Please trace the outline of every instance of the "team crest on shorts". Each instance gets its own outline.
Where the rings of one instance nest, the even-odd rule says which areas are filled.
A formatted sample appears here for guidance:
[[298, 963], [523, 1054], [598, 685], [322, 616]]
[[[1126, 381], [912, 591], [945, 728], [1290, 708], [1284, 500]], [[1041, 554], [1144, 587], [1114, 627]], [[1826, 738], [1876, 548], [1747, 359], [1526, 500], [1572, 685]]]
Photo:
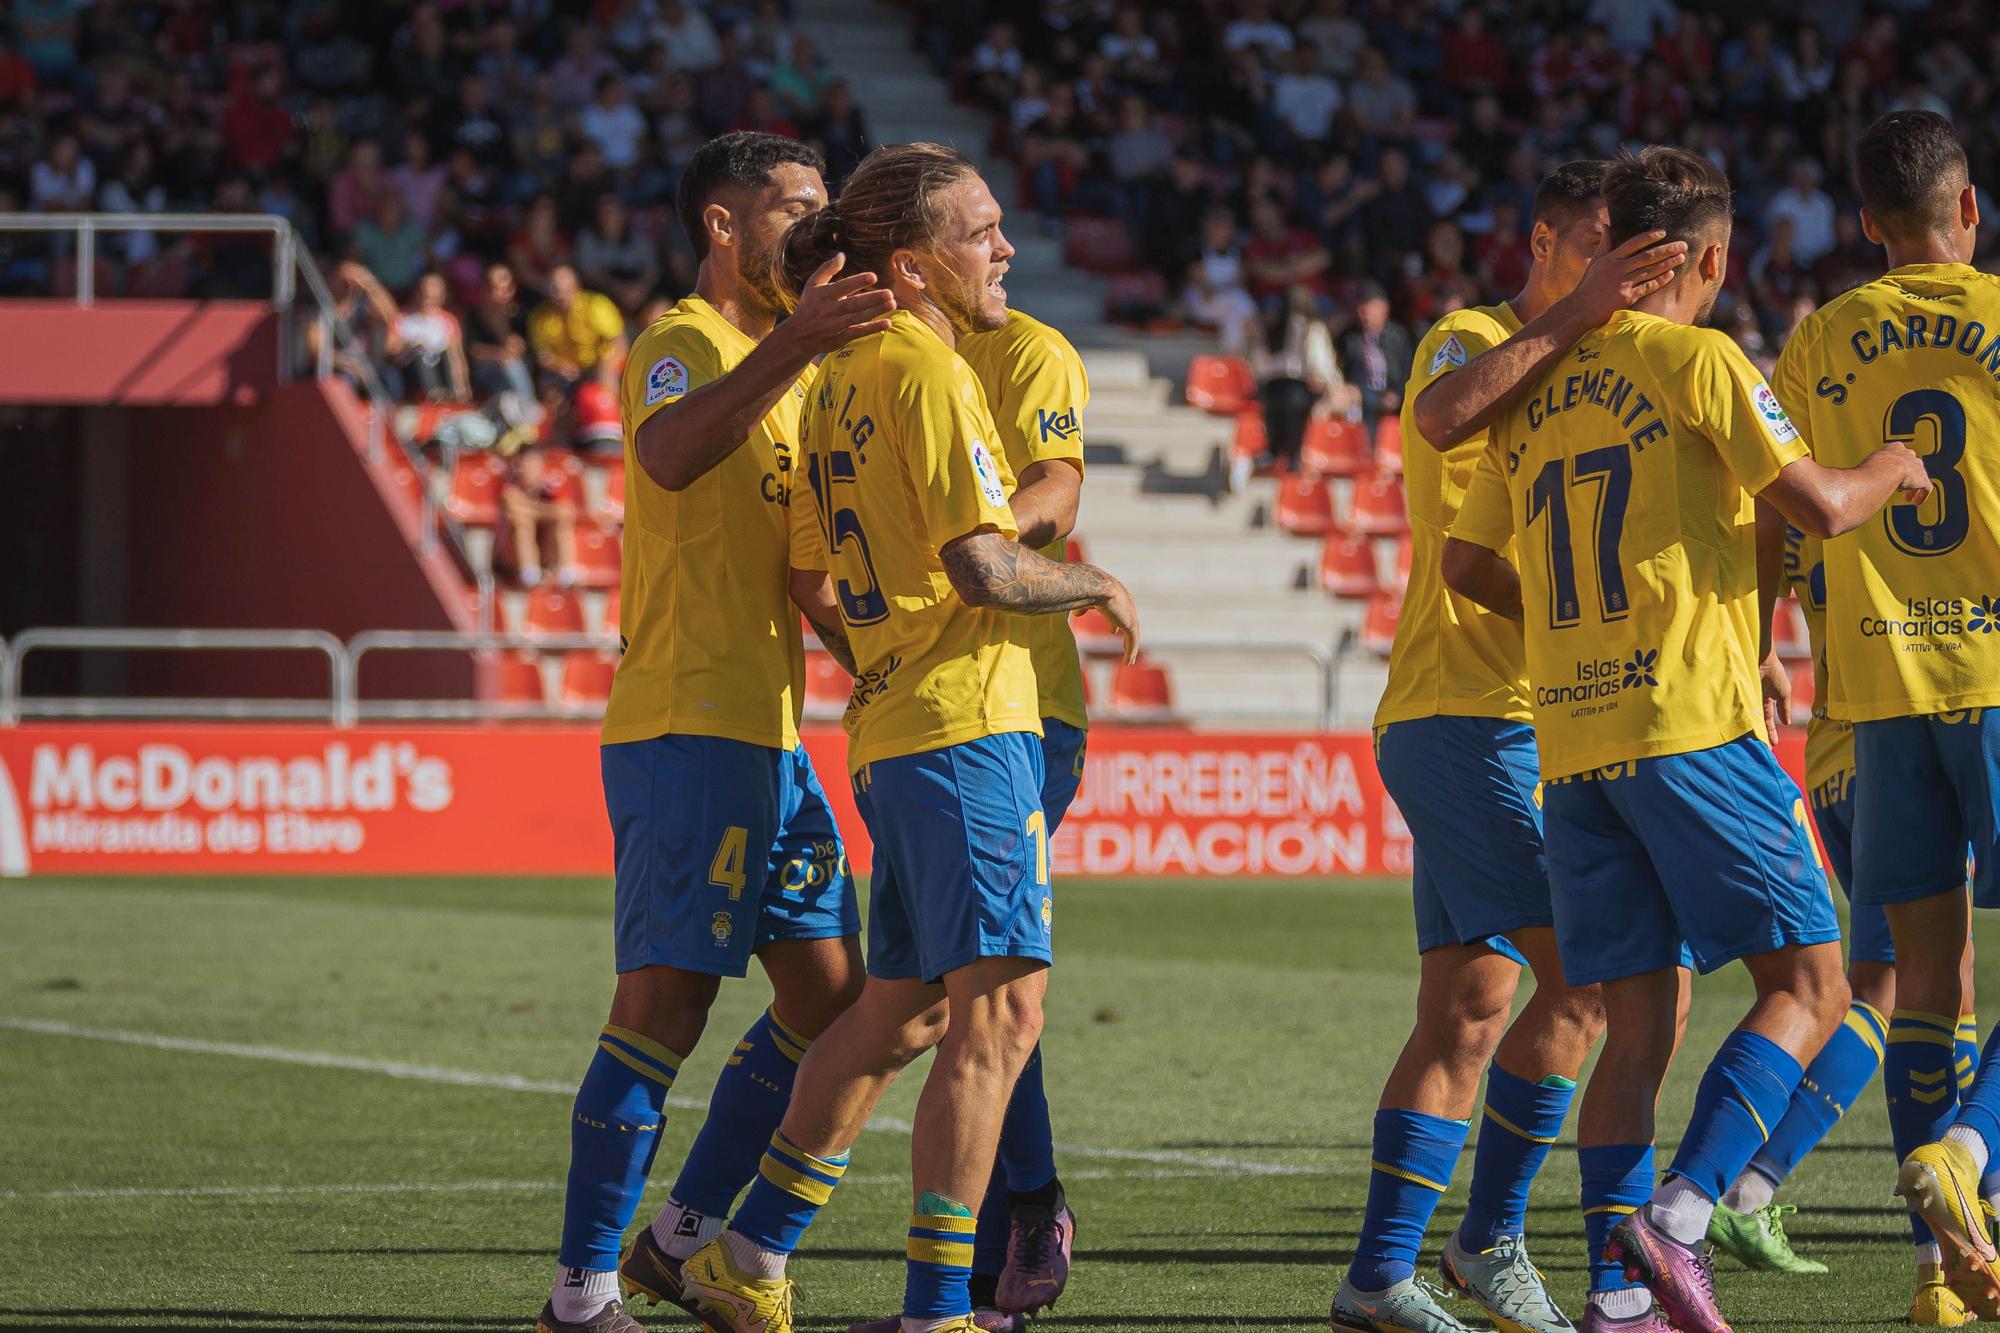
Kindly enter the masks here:
[[1050, 933], [1052, 929], [1052, 898], [1045, 896], [1042, 901], [1040, 914], [1042, 924], [1045, 934]]
[[733, 919], [729, 911], [718, 911], [713, 914], [710, 927], [711, 933], [717, 948], [726, 948], [733, 935]]
[[663, 402], [676, 400], [688, 393], [688, 377], [686, 367], [673, 357], [663, 357], [656, 361], [648, 370], [646, 382], [645, 405], [650, 406]]

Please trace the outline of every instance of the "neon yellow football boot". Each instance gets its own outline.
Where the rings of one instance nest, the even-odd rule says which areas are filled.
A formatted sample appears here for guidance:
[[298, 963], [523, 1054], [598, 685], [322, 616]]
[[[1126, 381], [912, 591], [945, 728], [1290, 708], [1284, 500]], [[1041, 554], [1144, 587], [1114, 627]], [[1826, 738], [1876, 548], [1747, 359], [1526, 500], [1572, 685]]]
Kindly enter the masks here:
[[1949, 1328], [1965, 1326], [1974, 1322], [1974, 1317], [1967, 1309], [1964, 1303], [1946, 1282], [1941, 1266], [1927, 1264], [1918, 1266], [1918, 1283], [1909, 1314], [1909, 1321], [1912, 1325]]
[[716, 1237], [684, 1262], [681, 1273], [683, 1297], [695, 1306], [702, 1324], [713, 1333], [791, 1333], [796, 1286], [788, 1277], [765, 1281], [742, 1273], [731, 1260], [721, 1237]]
[[2000, 1258], [1986, 1229], [1978, 1187], [1980, 1174], [1969, 1149], [1947, 1139], [1923, 1145], [1910, 1154], [1899, 1171], [1897, 1193], [1930, 1227], [1943, 1250], [1945, 1279], [1963, 1297], [1970, 1291], [1992, 1292], [2000, 1283], [1995, 1267]]

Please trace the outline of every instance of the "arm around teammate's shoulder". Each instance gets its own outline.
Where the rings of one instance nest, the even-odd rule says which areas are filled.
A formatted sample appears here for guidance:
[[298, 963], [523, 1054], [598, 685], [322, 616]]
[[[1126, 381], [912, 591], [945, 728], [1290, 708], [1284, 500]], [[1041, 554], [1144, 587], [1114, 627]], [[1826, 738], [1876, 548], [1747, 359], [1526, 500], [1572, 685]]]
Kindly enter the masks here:
[[1808, 536], [1826, 539], [1853, 530], [1878, 512], [1898, 492], [1916, 503], [1927, 499], [1934, 485], [1921, 458], [1901, 442], [1892, 442], [1850, 469], [1827, 468], [1808, 456], [1788, 463], [1758, 495]]

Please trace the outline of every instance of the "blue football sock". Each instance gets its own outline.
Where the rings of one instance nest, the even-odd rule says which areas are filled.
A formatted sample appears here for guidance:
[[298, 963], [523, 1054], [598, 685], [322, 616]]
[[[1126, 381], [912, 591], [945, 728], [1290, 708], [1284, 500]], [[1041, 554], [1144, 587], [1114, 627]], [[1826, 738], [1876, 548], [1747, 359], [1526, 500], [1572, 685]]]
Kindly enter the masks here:
[[1888, 1021], [1870, 1005], [1855, 1000], [1844, 1021], [1801, 1078], [1782, 1119], [1748, 1165], [1775, 1183], [1782, 1183], [1800, 1162], [1823, 1140], [1875, 1076], [1882, 1063]]
[[1768, 1138], [1772, 1126], [1780, 1123], [1803, 1072], [1799, 1062], [1768, 1038], [1739, 1028], [1725, 1039], [1701, 1079], [1687, 1133], [1669, 1170], [1702, 1191], [1711, 1200], [1719, 1200]]
[[1995, 1077], [1995, 1058], [2000, 1052], [2000, 1025], [1995, 1026], [1981, 1058], [1979, 1072], [1970, 1089], [1964, 1095], [1954, 1124], [1967, 1127], [1979, 1133], [1987, 1143], [1991, 1157], [2000, 1157], [2000, 1077]]
[[1954, 1049], [1954, 1071], [1961, 1094], [1970, 1088], [1976, 1077], [1981, 1061], [1981, 1054], [1976, 1015], [1968, 1013], [1961, 1015], [1955, 1032]]
[[1041, 1050], [1038, 1044], [1026, 1063], [1012, 1093], [1003, 1120], [999, 1157], [1010, 1192], [1017, 1195], [1033, 1193], [1045, 1189], [1056, 1177], [1052, 1129], [1044, 1082]]
[[[1953, 1017], [1897, 1008], [1891, 1016], [1884, 1060], [1884, 1079], [1893, 1147], [1898, 1164], [1919, 1146], [1938, 1140], [1957, 1115], [1960, 1093], [1953, 1074], [1957, 1023]], [[1917, 1212], [1908, 1214], [1916, 1243], [1931, 1244], [1935, 1237]]]
[[907, 1242], [906, 1284], [903, 1311], [904, 1318], [927, 1320], [943, 1319], [972, 1313], [970, 1282], [973, 1262], [975, 1219], [969, 1208], [927, 1191], [919, 1201], [919, 1211], [912, 1216]]
[[689, 1211], [711, 1217], [726, 1217], [740, 1192], [756, 1174], [759, 1163], [786, 1110], [800, 1061], [809, 1043], [767, 1011], [747, 1031], [717, 1079], [706, 1117], [672, 1189], [672, 1198]]
[[1653, 1144], [1586, 1146], [1578, 1151], [1581, 1180], [1580, 1199], [1586, 1236], [1590, 1292], [1615, 1291], [1639, 1285], [1627, 1280], [1622, 1264], [1604, 1259], [1605, 1245], [1612, 1230], [1647, 1201], [1655, 1187], [1655, 1152]]
[[1370, 1183], [1361, 1232], [1348, 1278], [1359, 1291], [1379, 1291], [1412, 1277], [1426, 1229], [1440, 1197], [1447, 1188], [1469, 1132], [1469, 1123], [1405, 1110], [1382, 1109], [1375, 1114]]
[[638, 1033], [607, 1024], [575, 1098], [571, 1124], [572, 1152], [567, 1181], [559, 1262], [573, 1269], [605, 1271], [617, 1266], [624, 1231], [631, 1222], [659, 1143], [666, 1099], [683, 1057]]
[[1522, 1235], [1531, 1185], [1560, 1133], [1576, 1089], [1574, 1081], [1554, 1076], [1534, 1084], [1495, 1065], [1489, 1071], [1484, 1117], [1475, 1151], [1467, 1209], [1458, 1233], [1461, 1245], [1477, 1253], [1490, 1248], [1500, 1235]]
[[744, 1201], [730, 1220], [729, 1228], [766, 1251], [790, 1254], [820, 1209], [827, 1202], [849, 1166], [847, 1153], [834, 1158], [819, 1158], [796, 1147], [780, 1132], [774, 1132]]
[[972, 1270], [975, 1276], [996, 1277], [1004, 1271], [1011, 1231], [1012, 1207], [1003, 1172], [996, 1168], [978, 1211]]

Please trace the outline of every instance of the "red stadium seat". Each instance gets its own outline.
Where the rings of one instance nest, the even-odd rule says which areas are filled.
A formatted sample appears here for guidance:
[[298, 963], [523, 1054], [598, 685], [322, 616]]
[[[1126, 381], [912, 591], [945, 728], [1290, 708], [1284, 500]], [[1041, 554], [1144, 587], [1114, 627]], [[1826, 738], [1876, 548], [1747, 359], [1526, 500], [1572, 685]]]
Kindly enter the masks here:
[[609, 635], [618, 635], [621, 630], [621, 600], [619, 587], [614, 586], [607, 592], [600, 615], [599, 631]]
[[547, 706], [545, 683], [539, 662], [530, 654], [518, 652], [503, 652], [493, 657], [491, 678], [495, 702], [507, 704]]
[[1257, 459], [1269, 454], [1268, 437], [1261, 410], [1254, 404], [1237, 413], [1235, 431], [1232, 442], [1232, 455], [1241, 459]]
[[1109, 656], [1122, 654], [1124, 642], [1108, 618], [1099, 608], [1091, 607], [1082, 614], [1071, 619], [1070, 624], [1082, 653], [1092, 656]]
[[1324, 478], [1310, 475], [1294, 475], [1280, 480], [1275, 510], [1276, 524], [1286, 531], [1298, 536], [1321, 537], [1335, 530], [1335, 524], [1330, 487]]
[[822, 651], [807, 651], [805, 663], [804, 709], [808, 716], [820, 720], [838, 718], [844, 712], [852, 691], [852, 678], [829, 653]]
[[1365, 433], [1359, 425], [1343, 419], [1311, 419], [1305, 430], [1301, 452], [1301, 463], [1306, 470], [1326, 475], [1355, 476], [1370, 470], [1370, 463]]
[[1377, 475], [1356, 483], [1351, 502], [1350, 526], [1355, 532], [1373, 536], [1399, 536], [1409, 530], [1403, 488], [1399, 479], [1388, 475]]
[[609, 698], [619, 659], [615, 652], [605, 651], [577, 650], [565, 654], [560, 687], [560, 704], [570, 709], [593, 710], [600, 708]]
[[1802, 608], [1794, 598], [1787, 596], [1776, 602], [1773, 619], [1773, 643], [1778, 654], [1783, 660], [1810, 662], [1812, 655], [1810, 640]]
[[1255, 402], [1255, 383], [1249, 364], [1241, 357], [1213, 355], [1197, 355], [1190, 361], [1187, 373], [1186, 401], [1193, 406], [1218, 415], [1233, 415]]
[[451, 487], [445, 507], [452, 516], [462, 523], [481, 526], [493, 524], [499, 517], [499, 499], [503, 478], [502, 468], [495, 460], [483, 454], [459, 455], [455, 463]]
[[1079, 538], [1073, 535], [1066, 539], [1064, 557], [1068, 563], [1087, 563], [1084, 542]]
[[609, 588], [619, 585], [621, 574], [621, 545], [618, 537], [592, 523], [585, 521], [578, 524], [576, 531], [577, 556], [583, 586], [594, 588]]
[[548, 484], [546, 499], [553, 502], [567, 500], [581, 505], [583, 498], [582, 479], [583, 465], [579, 457], [570, 450], [551, 448], [544, 451]]
[[622, 457], [615, 456], [605, 465], [606, 483], [605, 495], [602, 506], [602, 515], [606, 522], [622, 525], [625, 518], [626, 490], [625, 485], [625, 465]]
[[1112, 691], [1112, 709], [1120, 718], [1137, 721], [1169, 720], [1174, 714], [1171, 681], [1166, 668], [1146, 661], [1133, 664], [1120, 663], [1114, 673]]
[[1129, 232], [1121, 219], [1076, 216], [1065, 220], [1065, 261], [1069, 266], [1090, 272], [1103, 274], [1127, 272], [1135, 268], [1135, 257]]
[[1164, 276], [1155, 270], [1136, 273], [1117, 273], [1108, 279], [1106, 291], [1106, 314], [1113, 322], [1142, 323], [1158, 317], [1171, 307], [1171, 295]]
[[570, 593], [546, 587], [530, 592], [525, 620], [525, 632], [531, 635], [555, 635], [580, 634], [587, 632], [581, 600]]
[[577, 386], [572, 405], [573, 438], [576, 445], [622, 445], [622, 430], [620, 409], [615, 392], [602, 382], [591, 381]]
[[1402, 598], [1399, 593], [1379, 592], [1369, 602], [1361, 636], [1364, 648], [1380, 657], [1388, 657], [1392, 648], [1400, 615]]
[[1385, 415], [1378, 420], [1374, 437], [1376, 467], [1381, 471], [1399, 474], [1403, 471], [1403, 443], [1399, 415]]
[[1328, 535], [1322, 548], [1319, 570], [1321, 585], [1334, 597], [1359, 599], [1373, 596], [1379, 588], [1372, 543], [1365, 537], [1335, 532]]

